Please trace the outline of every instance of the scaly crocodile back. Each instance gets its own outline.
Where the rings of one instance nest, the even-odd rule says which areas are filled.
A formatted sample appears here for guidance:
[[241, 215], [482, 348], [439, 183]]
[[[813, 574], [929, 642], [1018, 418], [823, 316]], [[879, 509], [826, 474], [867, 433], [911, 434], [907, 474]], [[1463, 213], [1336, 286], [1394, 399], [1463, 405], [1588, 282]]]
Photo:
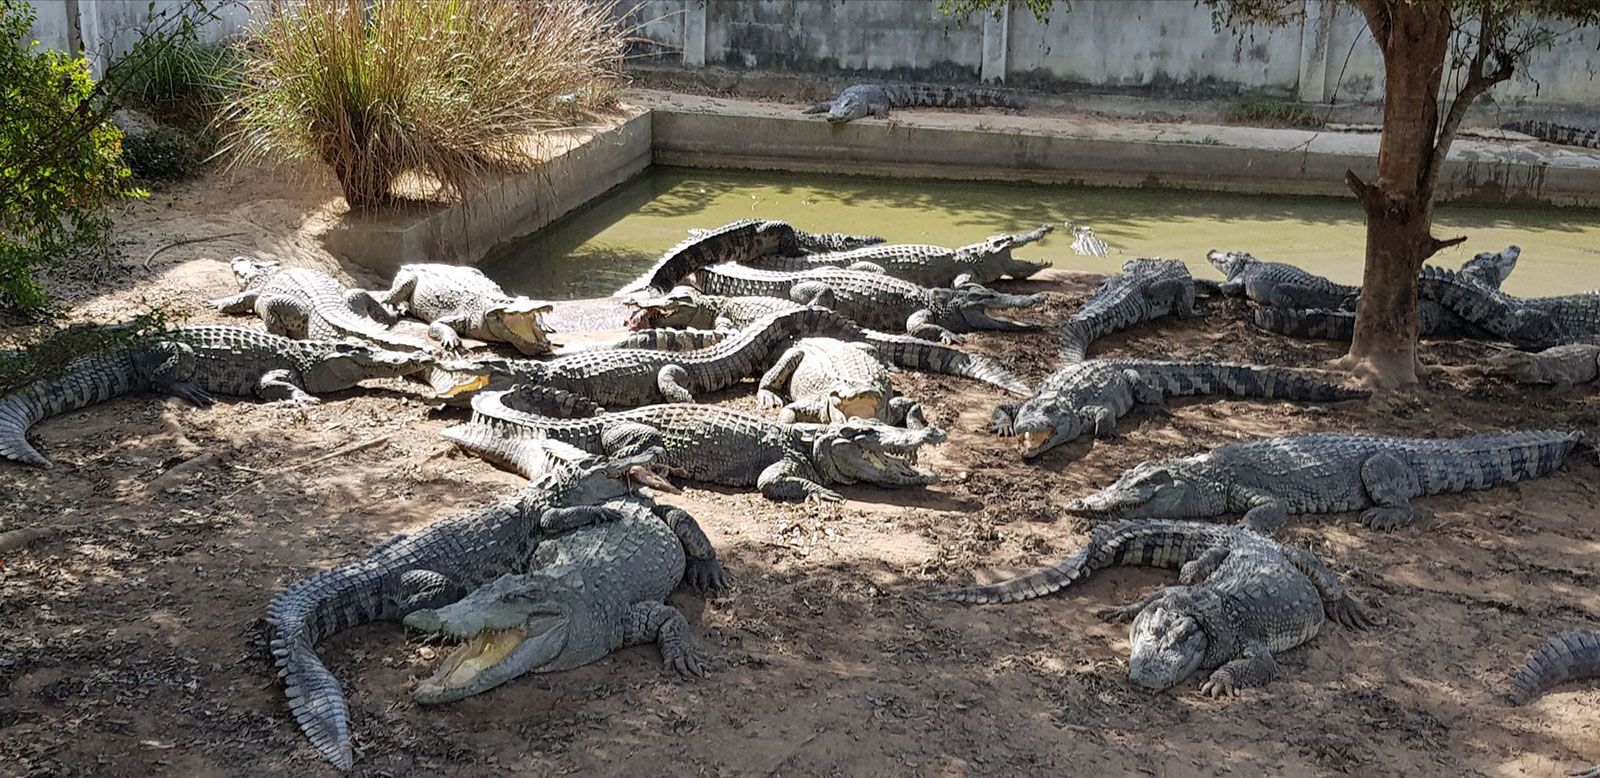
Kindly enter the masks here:
[[1017, 109], [1025, 109], [1026, 103], [1020, 95], [1008, 90], [980, 87], [972, 87], [917, 83], [890, 83], [881, 85], [893, 107], [945, 107], [954, 108], [995, 107]]
[[1093, 341], [1132, 325], [1170, 314], [1189, 316], [1193, 308], [1195, 295], [1194, 282], [1186, 266], [1179, 260], [1143, 259], [1125, 263], [1123, 273], [1106, 278], [1079, 311], [1069, 318], [1061, 334], [1060, 358], [1066, 362], [1082, 361]]
[[1346, 388], [1295, 369], [1263, 365], [1196, 362], [1167, 362], [1126, 360], [1128, 367], [1137, 371], [1143, 379], [1156, 387], [1166, 396], [1213, 394], [1305, 401], [1333, 402], [1370, 397], [1369, 391]]
[[1471, 324], [1517, 345], [1528, 347], [1543, 347], [1557, 344], [1561, 337], [1558, 326], [1549, 313], [1528, 306], [1524, 301], [1483, 285], [1464, 279], [1452, 270], [1425, 265], [1418, 274], [1418, 295], [1433, 300]]
[[991, 357], [966, 352], [950, 346], [910, 336], [868, 332], [866, 338], [884, 358], [897, 367], [918, 371], [963, 377], [983, 382], [1019, 396], [1026, 396], [1032, 393], [1031, 387]]
[[1014, 578], [992, 584], [931, 594], [932, 599], [973, 604], [995, 604], [1021, 602], [1052, 594], [1100, 569], [1118, 565], [1177, 568], [1215, 546], [1225, 544], [1247, 531], [1234, 527], [1207, 523], [1138, 520], [1126, 522], [1100, 525], [1092, 530], [1087, 545], [1060, 562]]
[[1543, 121], [1524, 120], [1502, 124], [1500, 128], [1528, 135], [1550, 143], [1590, 148], [1600, 148], [1600, 128], [1584, 128]]
[[1556, 686], [1569, 681], [1593, 679], [1600, 676], [1600, 632], [1593, 630], [1574, 630], [1558, 634], [1550, 638], [1532, 652], [1524, 666], [1513, 678], [1510, 699], [1513, 705], [1525, 705]]
[[668, 291], [683, 279], [703, 267], [726, 262], [744, 262], [776, 253], [799, 254], [795, 230], [785, 222], [753, 219], [746, 219], [688, 238], [667, 251], [656, 264], [639, 278], [618, 290], [617, 296], [639, 293], [661, 294]]

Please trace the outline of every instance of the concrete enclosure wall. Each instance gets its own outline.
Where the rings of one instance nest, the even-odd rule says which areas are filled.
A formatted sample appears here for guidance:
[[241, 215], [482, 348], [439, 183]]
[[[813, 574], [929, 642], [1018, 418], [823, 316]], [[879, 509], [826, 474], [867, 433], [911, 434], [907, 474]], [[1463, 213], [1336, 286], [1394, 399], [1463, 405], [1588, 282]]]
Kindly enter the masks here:
[[[98, 77], [108, 64], [131, 49], [150, 25], [183, 13], [191, 5], [181, 0], [30, 0], [36, 11], [33, 35], [45, 47], [65, 51], [83, 50], [88, 57], [94, 74]], [[217, 18], [206, 20], [198, 26], [197, 34], [202, 43], [219, 41], [244, 29], [249, 21], [249, 3], [244, 0], [206, 3]]]
[[[636, 27], [636, 34], [653, 42], [654, 52], [692, 67], [709, 65], [748, 70], [1000, 82], [1041, 89], [1082, 87], [1155, 92], [1175, 96], [1208, 97], [1244, 94], [1278, 95], [1313, 102], [1382, 102], [1383, 64], [1360, 13], [1341, 0], [1304, 0], [1302, 18], [1279, 28], [1254, 27], [1239, 33], [1214, 30], [1210, 10], [1185, 0], [1079, 0], [1039, 21], [1018, 2], [1002, 9], [998, 19], [979, 13], [961, 25], [938, 11], [939, 0], [626, 0], [620, 8], [636, 21], [659, 20]], [[1600, 103], [1600, 31], [1589, 29], [1567, 35], [1552, 51], [1538, 51], [1510, 83], [1498, 86], [1487, 98], [1502, 105], [1592, 106]]]

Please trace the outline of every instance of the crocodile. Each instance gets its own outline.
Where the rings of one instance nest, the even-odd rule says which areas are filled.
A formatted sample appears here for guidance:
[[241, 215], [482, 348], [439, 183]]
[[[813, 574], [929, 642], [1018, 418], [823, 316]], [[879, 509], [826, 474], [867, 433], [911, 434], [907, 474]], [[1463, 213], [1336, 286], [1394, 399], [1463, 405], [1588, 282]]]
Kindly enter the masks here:
[[987, 284], [1005, 277], [1019, 280], [1028, 278], [1050, 265], [1013, 258], [1012, 249], [1040, 240], [1053, 230], [1052, 226], [1044, 225], [1027, 233], [992, 236], [982, 241], [953, 249], [940, 246], [919, 244], [887, 244], [870, 246], [850, 251], [816, 254], [793, 258], [769, 257], [750, 264], [761, 269], [783, 271], [797, 271], [828, 267], [880, 273], [928, 287], [960, 286], [966, 283]]
[[1360, 287], [1339, 284], [1290, 264], [1260, 261], [1248, 253], [1212, 250], [1207, 252], [1207, 260], [1227, 278], [1218, 287], [1225, 296], [1244, 297], [1260, 305], [1291, 308], [1353, 309]]
[[727, 224], [715, 229], [697, 232], [670, 249], [641, 277], [619, 289], [615, 296], [664, 293], [700, 268], [722, 263], [747, 262], [770, 256], [798, 257], [817, 247], [832, 245], [870, 245], [867, 241], [880, 240], [870, 236], [818, 235], [798, 231], [785, 222], [773, 220], [746, 219]]
[[1508, 130], [1531, 136], [1539, 140], [1555, 144], [1591, 148], [1600, 148], [1600, 128], [1585, 128], [1566, 125], [1546, 121], [1525, 120], [1500, 124], [1501, 129]]
[[1600, 380], [1600, 343], [1568, 343], [1535, 353], [1509, 350], [1491, 357], [1485, 368], [1486, 374], [1506, 377], [1522, 383], [1568, 386], [1593, 383]]
[[429, 350], [433, 344], [390, 329], [398, 318], [367, 291], [346, 288], [326, 273], [315, 269], [283, 267], [274, 261], [263, 261], [241, 256], [233, 258], [230, 265], [242, 290], [237, 294], [213, 300], [211, 304], [222, 313], [237, 314], [255, 313], [264, 321], [268, 332], [297, 339], [334, 340], [347, 337], [369, 340], [387, 348]]
[[1124, 262], [1121, 273], [1103, 279], [1091, 297], [1063, 326], [1060, 338], [1060, 359], [1066, 363], [1082, 361], [1094, 340], [1138, 323], [1169, 315], [1185, 318], [1199, 315], [1195, 307], [1196, 287], [1186, 265], [1181, 260], [1161, 259], [1137, 259]]
[[1418, 496], [1478, 489], [1544, 476], [1557, 469], [1582, 436], [1579, 432], [1534, 430], [1449, 438], [1407, 438], [1357, 434], [1323, 433], [1279, 437], [1226, 445], [1192, 457], [1147, 461], [1123, 473], [1111, 486], [1067, 504], [1069, 513], [1098, 520], [1133, 518], [1198, 519], [1243, 512], [1242, 523], [1257, 530], [1271, 533], [1286, 523], [1290, 514], [1327, 513], [1360, 510], [1363, 524], [1379, 530], [1409, 525], [1416, 517], [1409, 501]]
[[428, 333], [446, 349], [460, 349], [462, 335], [480, 340], [509, 343], [522, 353], [530, 355], [548, 353], [552, 347], [540, 315], [551, 310], [553, 305], [520, 296], [512, 297], [477, 268], [439, 264], [409, 264], [400, 267], [390, 289], [378, 300], [384, 305], [397, 310], [403, 306], [408, 313], [430, 323]]
[[929, 288], [876, 273], [827, 268], [795, 272], [762, 271], [730, 263], [703, 269], [697, 275], [696, 287], [707, 294], [738, 296], [750, 295], [774, 297], [831, 308], [866, 327], [904, 332], [915, 336], [948, 343], [961, 340], [955, 333], [982, 330], [1024, 331], [1038, 329], [1038, 324], [1015, 321], [998, 316], [997, 311], [1032, 307], [1043, 300], [1043, 294], [1021, 295], [1003, 294], [973, 283], [954, 288]]
[[674, 489], [652, 471], [659, 449], [629, 457], [598, 460], [563, 444], [545, 443], [538, 479], [520, 492], [488, 506], [449, 517], [418, 530], [382, 541], [362, 558], [313, 575], [283, 589], [268, 605], [266, 618], [271, 650], [294, 718], [319, 752], [341, 770], [352, 766], [349, 716], [340, 687], [315, 652], [315, 644], [329, 635], [366, 623], [401, 619], [416, 610], [445, 606], [504, 574], [527, 572], [539, 543], [552, 535], [590, 524], [619, 518], [617, 512], [594, 504], [631, 492], [636, 483], [667, 491]]
[[1551, 312], [1533, 307], [1523, 300], [1471, 280], [1454, 271], [1434, 266], [1424, 266], [1418, 274], [1418, 295], [1441, 305], [1469, 324], [1491, 335], [1523, 348], [1544, 348], [1560, 344], [1564, 337], [1561, 326]]
[[1336, 574], [1309, 551], [1285, 545], [1246, 528], [1187, 521], [1139, 520], [1096, 526], [1085, 547], [1056, 564], [998, 583], [936, 594], [935, 599], [976, 604], [1020, 603], [1056, 592], [1104, 568], [1126, 565], [1179, 569], [1179, 585], [1163, 588], [1129, 605], [1100, 611], [1102, 619], [1131, 622], [1129, 679], [1139, 686], [1156, 690], [1170, 689], [1198, 671], [1211, 671], [1200, 692], [1213, 697], [1236, 695], [1240, 689], [1268, 685], [1279, 672], [1273, 656], [1312, 640], [1329, 620], [1356, 630], [1374, 625], [1361, 604], [1347, 593]]
[[[813, 233], [794, 229], [796, 245], [803, 253], [822, 253], [848, 251], [872, 245], [884, 243], [885, 239], [879, 236], [855, 235], [836, 233]], [[715, 231], [701, 228], [689, 228], [688, 233], [691, 238], [703, 236]]]
[[802, 112], [806, 114], [826, 114], [827, 121], [836, 125], [867, 117], [887, 118], [890, 108], [909, 107], [941, 107], [956, 108], [993, 107], [1021, 109], [1027, 107], [1020, 96], [1007, 90], [912, 83], [865, 83], [848, 86], [831, 100], [818, 103]]
[[1090, 256], [1108, 256], [1110, 249], [1109, 245], [1102, 239], [1097, 236], [1090, 225], [1066, 223], [1075, 237], [1071, 247], [1077, 254]]
[[703, 350], [674, 352], [643, 349], [620, 349], [584, 351], [545, 361], [525, 360], [478, 360], [473, 364], [491, 376], [491, 385], [506, 386], [517, 382], [550, 386], [581, 394], [604, 406], [614, 408], [633, 407], [658, 402], [694, 402], [696, 395], [731, 387], [744, 378], [758, 373], [772, 352], [799, 334], [841, 333], [849, 337], [859, 332], [853, 323], [826, 308], [807, 307], [770, 314], [748, 326], [737, 335]]
[[[1257, 306], [1251, 311], [1255, 324], [1262, 329], [1295, 337], [1347, 341], [1352, 340], [1355, 327], [1355, 314], [1353, 310], [1312, 309]], [[1498, 290], [1514, 268], [1520, 253], [1519, 247], [1513, 245], [1499, 252], [1484, 252], [1465, 262], [1457, 273], [1462, 279]], [[1482, 332], [1442, 305], [1430, 299], [1419, 298], [1417, 302], [1418, 327], [1419, 335], [1426, 337], [1463, 336], [1478, 337]]]
[[[70, 362], [59, 375], [43, 378], [0, 398], [0, 456], [47, 469], [52, 464], [26, 441], [27, 429], [40, 420], [132, 393], [150, 391], [177, 396], [197, 406], [209, 406], [216, 394], [258, 397], [268, 401], [317, 402], [313, 395], [351, 389], [364, 379], [411, 375], [441, 366], [439, 359], [423, 353], [390, 351], [362, 342], [297, 340], [245, 328], [226, 326], [199, 326], [175, 329], [147, 342], [132, 343], [86, 354]], [[482, 387], [485, 377], [461, 371], [455, 393]]]
[[1523, 305], [1549, 315], [1559, 332], [1559, 338], [1564, 342], [1600, 337], [1600, 290], [1559, 296], [1532, 298], [1518, 298]]
[[[1561, 632], [1549, 638], [1531, 653], [1526, 663], [1513, 678], [1509, 699], [1512, 704], [1518, 706], [1526, 705], [1561, 684], [1573, 681], [1586, 681], [1600, 677], [1600, 631], [1583, 629]], [[1572, 778], [1600, 778], [1600, 763], [1587, 769], [1568, 772]]]
[[[658, 348], [717, 342], [728, 327], [742, 327], [761, 316], [802, 307], [797, 303], [772, 297], [728, 297], [700, 294], [691, 288], [681, 287], [664, 297], [635, 299], [641, 323], [668, 326], [636, 332], [637, 339], [627, 338], [620, 342], [636, 347]], [[1020, 396], [1031, 395], [1031, 388], [994, 359], [983, 355], [973, 354], [933, 341], [862, 328], [862, 340], [874, 346], [882, 357], [895, 367], [962, 377], [980, 381]], [[670, 326], [720, 328], [674, 330]]]
[[[925, 427], [927, 423], [918, 404], [907, 398], [896, 396], [893, 390], [887, 365], [872, 345], [862, 342], [847, 342], [830, 338], [803, 338], [784, 352], [759, 381], [758, 403], [763, 407], [781, 407], [780, 422], [828, 423], [849, 418], [877, 419], [893, 425]], [[785, 405], [784, 395], [792, 401]]]
[[825, 485], [863, 482], [884, 486], [924, 485], [936, 481], [934, 474], [914, 467], [919, 447], [944, 442], [945, 434], [936, 428], [917, 430], [893, 427], [874, 420], [853, 419], [828, 425], [783, 425], [750, 414], [717, 406], [682, 404], [657, 405], [581, 419], [560, 419], [524, 412], [518, 390], [484, 392], [472, 397], [473, 420], [498, 427], [512, 437], [532, 431], [597, 454], [621, 455], [643, 446], [660, 445], [667, 452], [662, 461], [674, 473], [696, 481], [729, 486], [756, 486], [767, 498], [782, 501], [840, 501], [843, 497]]
[[[682, 675], [705, 675], [706, 659], [693, 645], [686, 617], [662, 601], [681, 583], [694, 581], [690, 563], [697, 551], [710, 553], [711, 546], [692, 518], [682, 510], [621, 497], [601, 504], [622, 514], [617, 521], [583, 527], [537, 544], [527, 573], [503, 575], [448, 606], [412, 611], [403, 621], [410, 629], [462, 641], [431, 676], [419, 682], [411, 695], [418, 704], [433, 705], [457, 701], [493, 688], [524, 674], [558, 672], [589, 664], [625, 646], [658, 643], [666, 665]], [[727, 587], [717, 565], [716, 587]], [[714, 554], [702, 562], [716, 565]]]
[[1123, 359], [1095, 359], [1068, 364], [1040, 382], [1033, 396], [1024, 402], [1003, 405], [994, 413], [992, 428], [1001, 434], [1017, 434], [1023, 458], [1034, 458], [1087, 432], [1101, 438], [1113, 434], [1116, 420], [1128, 413], [1138, 403], [1161, 405], [1166, 397], [1211, 394], [1299, 401], [1341, 401], [1368, 397], [1367, 391], [1347, 389], [1293, 369], [1260, 365]]

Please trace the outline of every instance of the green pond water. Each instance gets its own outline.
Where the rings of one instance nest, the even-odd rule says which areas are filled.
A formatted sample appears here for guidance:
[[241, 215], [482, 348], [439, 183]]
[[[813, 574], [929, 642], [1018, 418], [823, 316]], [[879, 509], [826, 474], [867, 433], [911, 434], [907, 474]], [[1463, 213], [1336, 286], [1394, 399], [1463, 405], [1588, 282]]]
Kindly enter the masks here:
[[[1156, 256], [1184, 259], [1198, 277], [1220, 277], [1203, 259], [1208, 249], [1245, 250], [1262, 259], [1287, 261], [1346, 284], [1360, 282], [1365, 234], [1360, 209], [1354, 198], [1259, 196], [1156, 190], [1105, 189], [994, 183], [949, 182], [657, 167], [599, 198], [579, 212], [538, 233], [501, 244], [485, 260], [481, 268], [511, 291], [555, 300], [603, 295], [633, 279], [694, 227], [710, 228], [743, 218], [782, 219], [805, 231], [882, 235], [891, 242], [961, 246], [994, 234], [1025, 231], [1049, 222], [1058, 228], [1046, 239], [1015, 251], [1016, 256], [1075, 270], [1115, 273], [1124, 259]], [[1521, 296], [1553, 295], [1600, 287], [1600, 213], [1570, 209], [1522, 209], [1446, 206], [1436, 211], [1435, 235], [1468, 235], [1467, 244], [1443, 251], [1431, 261], [1451, 268], [1477, 253], [1519, 244], [1523, 256], [1504, 289]], [[1109, 257], [1080, 256], [1071, 250], [1072, 234], [1061, 226], [1067, 220], [1091, 225], [1112, 248]]]

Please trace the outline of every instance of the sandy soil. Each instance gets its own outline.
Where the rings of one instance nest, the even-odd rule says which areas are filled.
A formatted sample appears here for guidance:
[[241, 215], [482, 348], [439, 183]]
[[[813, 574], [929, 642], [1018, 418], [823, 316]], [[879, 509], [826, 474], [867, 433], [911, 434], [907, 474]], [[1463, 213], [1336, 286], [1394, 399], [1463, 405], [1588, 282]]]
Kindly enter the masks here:
[[[1519, 710], [1502, 701], [1508, 674], [1545, 634], [1596, 622], [1596, 463], [1585, 454], [1548, 479], [1486, 492], [1424, 499], [1430, 518], [1390, 535], [1365, 531], [1348, 515], [1295, 520], [1285, 534], [1335, 566], [1388, 623], [1366, 634], [1335, 628], [1281, 657], [1282, 680], [1226, 702], [1202, 698], [1192, 683], [1164, 695], [1141, 692], [1125, 681], [1126, 629], [1095, 620], [1096, 607], [1125, 602], [1171, 579], [1158, 571], [1113, 570], [1062, 596], [1010, 607], [976, 609], [927, 603], [917, 593], [1053, 561], [1083, 541], [1082, 527], [1059, 507], [1141, 459], [1185, 453], [1256, 436], [1327, 429], [1444, 435], [1537, 424], [1600, 428], [1600, 403], [1593, 394], [1519, 389], [1471, 375], [1492, 346], [1438, 342], [1425, 352], [1439, 366], [1426, 390], [1321, 408], [1274, 402], [1188, 401], [1126, 417], [1119, 437], [1067, 446], [1026, 465], [980, 428], [999, 395], [967, 381], [908, 374], [899, 380], [952, 435], [929, 459], [947, 478], [928, 490], [847, 489], [842, 507], [775, 506], [754, 493], [692, 487], [672, 499], [702, 520], [737, 582], [733, 595], [713, 602], [675, 595], [718, 667], [709, 679], [685, 683], [663, 671], [653, 648], [630, 649], [568, 674], [532, 677], [440, 710], [414, 706], [407, 689], [436, 653], [387, 623], [339, 634], [320, 648], [350, 699], [360, 775], [452, 774], [995, 775], [1062, 773], [1181, 775], [1553, 775], [1600, 758], [1600, 687], [1574, 684]], [[329, 773], [290, 720], [258, 629], [265, 602], [284, 584], [365, 552], [376, 541], [515, 490], [517, 479], [451, 450], [436, 433], [459, 417], [387, 387], [347, 393], [306, 409], [230, 401], [199, 411], [174, 400], [132, 396], [45, 422], [36, 431], [56, 470], [0, 465], [0, 530], [47, 529], [30, 547], [0, 553], [0, 775], [212, 775]], [[325, 187], [288, 187], [261, 173], [176, 186], [121, 217], [126, 265], [100, 275], [69, 269], [52, 280], [77, 317], [115, 317], [150, 301], [214, 321], [202, 302], [232, 287], [222, 258], [248, 252], [336, 270], [315, 237], [331, 212]], [[1101, 354], [1218, 356], [1314, 367], [1337, 350], [1254, 332], [1237, 305], [1219, 305], [1204, 319], [1148, 325], [1101, 342]], [[1051, 336], [975, 337], [972, 342], [1036, 379], [1048, 368]], [[1088, 277], [1057, 274], [1042, 284], [1062, 315], [1088, 294]], [[244, 236], [171, 249], [140, 269], [150, 250], [176, 238], [229, 232]], [[749, 407], [748, 391], [725, 401]]]

